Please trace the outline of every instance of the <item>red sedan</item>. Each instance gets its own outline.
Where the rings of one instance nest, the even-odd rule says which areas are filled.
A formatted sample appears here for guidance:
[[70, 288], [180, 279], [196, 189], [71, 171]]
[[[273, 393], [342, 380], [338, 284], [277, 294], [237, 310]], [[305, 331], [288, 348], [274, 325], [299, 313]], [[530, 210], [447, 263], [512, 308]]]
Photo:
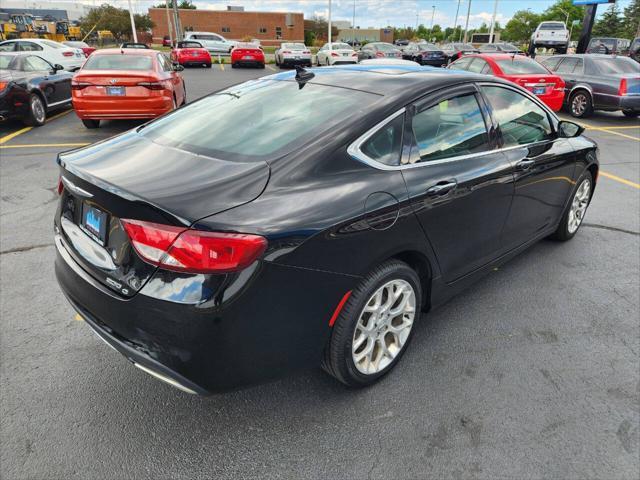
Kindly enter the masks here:
[[71, 85], [73, 106], [76, 113], [87, 128], [98, 128], [101, 119], [150, 119], [164, 114], [186, 103], [186, 92], [183, 78], [179, 71], [185, 68], [179, 65], [174, 66], [164, 54], [150, 49], [106, 49], [96, 51], [89, 56], [83, 66], [73, 77]]
[[447, 68], [497, 76], [511, 81], [530, 91], [554, 111], [559, 111], [563, 104], [565, 83], [562, 78], [554, 74], [545, 67], [534, 60], [521, 55], [503, 54], [473, 54], [462, 57]]
[[232, 69], [242, 65], [256, 66], [259, 68], [265, 68], [265, 59], [264, 52], [257, 45], [249, 43], [239, 43], [231, 50], [231, 61]]
[[211, 68], [212, 60], [209, 52], [199, 42], [191, 41], [180, 41], [171, 53], [171, 60], [174, 62], [184, 66], [202, 66], [207, 68]]

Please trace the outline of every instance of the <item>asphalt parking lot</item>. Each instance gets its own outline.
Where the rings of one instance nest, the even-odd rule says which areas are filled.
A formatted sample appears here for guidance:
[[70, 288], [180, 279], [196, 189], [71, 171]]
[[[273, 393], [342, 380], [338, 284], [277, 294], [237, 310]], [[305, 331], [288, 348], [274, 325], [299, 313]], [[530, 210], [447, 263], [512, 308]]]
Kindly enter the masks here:
[[[75, 315], [56, 285], [53, 268], [52, 220], [56, 206], [57, 152], [103, 139], [137, 125], [130, 122], [107, 122], [99, 130], [87, 131], [73, 112], [60, 112], [41, 128], [27, 129], [14, 122], [0, 128], [0, 478], [154, 478], [477, 478], [638, 479], [640, 467], [640, 121], [617, 114], [598, 113], [584, 122], [586, 133], [600, 144], [601, 175], [581, 232], [568, 243], [541, 242], [441, 308], [421, 318], [410, 349], [393, 373], [370, 389], [348, 390], [317, 369], [276, 382], [214, 397], [190, 397], [143, 374], [99, 341]], [[185, 70], [189, 101], [225, 86], [274, 72], [214, 66], [212, 70]]]

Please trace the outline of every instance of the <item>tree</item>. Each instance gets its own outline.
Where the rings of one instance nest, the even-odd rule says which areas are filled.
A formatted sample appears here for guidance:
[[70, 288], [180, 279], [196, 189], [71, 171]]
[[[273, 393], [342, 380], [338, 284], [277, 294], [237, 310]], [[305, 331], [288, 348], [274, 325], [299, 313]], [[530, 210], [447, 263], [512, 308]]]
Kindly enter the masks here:
[[622, 22], [622, 37], [630, 39], [640, 36], [640, 0], [631, 0], [630, 4], [624, 9], [624, 14]]
[[609, 37], [617, 37], [622, 36], [623, 25], [622, 20], [620, 17], [620, 11], [617, 3], [613, 3], [604, 13], [600, 19], [595, 24], [592, 32], [592, 36]]
[[[193, 4], [191, 0], [181, 0], [178, 4], [178, 8], [181, 9], [197, 9], [197, 7]], [[153, 8], [166, 8], [166, 3], [160, 3], [162, 4], [155, 5]], [[169, 8], [173, 8], [173, 0], [168, 0]]]
[[535, 29], [541, 20], [541, 16], [528, 10], [520, 10], [515, 12], [512, 18], [505, 26], [501, 33], [501, 38], [506, 41], [513, 42], [528, 42]]
[[[103, 3], [100, 7], [90, 9], [86, 16], [80, 18], [80, 26], [82, 31], [89, 32], [95, 25], [95, 30], [109, 30], [114, 36], [115, 40], [120, 40], [124, 37], [131, 38], [132, 35], [129, 11], [124, 9], [117, 8]], [[153, 23], [148, 15], [135, 14], [134, 18], [137, 30], [147, 30], [154, 27]]]

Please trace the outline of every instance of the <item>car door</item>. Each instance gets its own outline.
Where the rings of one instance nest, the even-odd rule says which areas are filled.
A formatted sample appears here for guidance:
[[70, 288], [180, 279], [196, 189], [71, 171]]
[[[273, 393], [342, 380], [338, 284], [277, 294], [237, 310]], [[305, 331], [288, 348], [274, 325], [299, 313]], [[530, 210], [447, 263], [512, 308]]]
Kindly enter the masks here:
[[444, 280], [452, 282], [495, 259], [501, 253], [500, 236], [509, 212], [514, 190], [512, 165], [502, 152], [497, 149], [497, 138], [486, 106], [475, 85], [469, 83], [432, 94], [411, 107], [405, 136], [411, 144], [409, 156], [402, 170], [414, 210], [436, 255]]
[[573, 188], [576, 156], [570, 142], [566, 139], [558, 137], [552, 117], [541, 103], [524, 93], [507, 85], [482, 84], [480, 89], [490, 109], [493, 120], [497, 127], [503, 152], [512, 165], [515, 183], [515, 189], [512, 204], [502, 237], [501, 243], [508, 249], [514, 248], [527, 242], [542, 234], [546, 234], [560, 220], [570, 193]]
[[54, 106], [70, 100], [71, 96], [70, 75], [66, 73], [58, 73], [50, 63], [38, 56], [30, 55], [23, 58], [22, 66], [24, 71], [30, 76], [32, 82], [38, 84], [40, 89], [45, 95], [48, 107]]
[[161, 53], [157, 55], [157, 60], [159, 72], [163, 79], [170, 80], [174, 94], [176, 98], [176, 102], [178, 106], [181, 105], [184, 98], [184, 90], [182, 86], [182, 77], [174, 69], [172, 64], [164, 54]]

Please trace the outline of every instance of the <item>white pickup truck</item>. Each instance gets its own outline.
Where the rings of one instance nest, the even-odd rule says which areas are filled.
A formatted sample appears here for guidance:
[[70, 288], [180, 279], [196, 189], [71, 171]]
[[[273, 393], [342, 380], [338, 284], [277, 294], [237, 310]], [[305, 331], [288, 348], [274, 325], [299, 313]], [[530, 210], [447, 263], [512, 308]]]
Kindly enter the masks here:
[[565, 24], [566, 23], [555, 21], [546, 21], [540, 23], [532, 35], [529, 50], [530, 54], [535, 48], [553, 48], [557, 54], [565, 54], [567, 51], [569, 40], [569, 32]]

